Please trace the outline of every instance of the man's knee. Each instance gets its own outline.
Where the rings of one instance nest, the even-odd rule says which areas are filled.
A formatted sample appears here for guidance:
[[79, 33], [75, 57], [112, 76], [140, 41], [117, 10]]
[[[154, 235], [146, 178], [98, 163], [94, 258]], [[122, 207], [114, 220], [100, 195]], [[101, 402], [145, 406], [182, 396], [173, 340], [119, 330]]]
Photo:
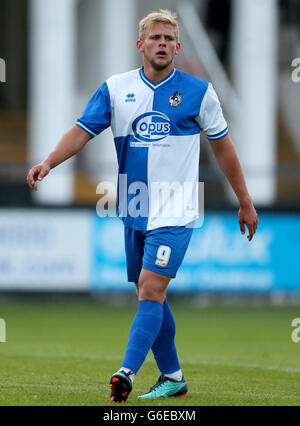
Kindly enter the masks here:
[[138, 285], [138, 292], [139, 300], [143, 300], [156, 301], [160, 303], [163, 303], [165, 299], [167, 286], [170, 279], [162, 276], [158, 277], [157, 274], [146, 273], [146, 274], [140, 276], [140, 279]]
[[139, 283], [139, 293], [140, 300], [145, 300], [156, 301], [161, 298], [161, 291], [160, 287], [156, 285], [157, 284], [152, 281], [150, 281], [146, 280], [148, 281], [143, 281]]

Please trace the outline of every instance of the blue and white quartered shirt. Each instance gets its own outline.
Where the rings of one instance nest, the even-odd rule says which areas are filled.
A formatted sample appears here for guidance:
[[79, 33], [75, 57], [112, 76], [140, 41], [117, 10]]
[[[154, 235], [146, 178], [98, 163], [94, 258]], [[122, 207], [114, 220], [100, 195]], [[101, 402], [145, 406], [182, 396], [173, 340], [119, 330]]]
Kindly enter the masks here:
[[228, 134], [228, 128], [221, 109], [220, 103], [211, 83], [188, 74], [174, 68], [168, 76], [156, 84], [147, 79], [142, 68], [111, 77], [101, 85], [89, 102], [83, 114], [77, 121], [77, 125], [93, 137], [111, 125], [113, 133], [119, 167], [118, 192], [118, 214], [126, 226], [141, 230], [149, 230], [167, 226], [183, 226], [197, 219], [198, 215], [198, 175], [200, 148], [200, 131], [204, 132], [209, 140], [218, 140]]

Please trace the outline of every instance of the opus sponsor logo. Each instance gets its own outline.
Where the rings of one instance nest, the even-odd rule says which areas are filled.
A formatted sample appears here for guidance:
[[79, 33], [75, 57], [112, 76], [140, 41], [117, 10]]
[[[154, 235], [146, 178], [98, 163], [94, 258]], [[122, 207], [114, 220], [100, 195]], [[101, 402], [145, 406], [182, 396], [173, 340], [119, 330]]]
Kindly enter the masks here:
[[151, 111], [143, 114], [139, 116], [133, 121], [132, 125], [132, 129], [135, 137], [138, 141], [145, 142], [157, 142], [165, 138], [169, 135], [170, 131], [170, 121], [169, 117], [162, 113], [157, 111]]

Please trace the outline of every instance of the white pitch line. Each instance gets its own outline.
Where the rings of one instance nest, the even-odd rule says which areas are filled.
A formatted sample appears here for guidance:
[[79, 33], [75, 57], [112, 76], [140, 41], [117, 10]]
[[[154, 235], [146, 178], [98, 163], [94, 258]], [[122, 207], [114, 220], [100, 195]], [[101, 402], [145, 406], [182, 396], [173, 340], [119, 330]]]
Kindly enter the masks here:
[[0, 383], [0, 388], [3, 387], [13, 387], [34, 388], [41, 388], [59, 390], [74, 392], [79, 391], [81, 391], [100, 392], [101, 388], [101, 386], [93, 386], [95, 387], [89, 386], [73, 386], [69, 385], [53, 384], [38, 384], [16, 383]]
[[[0, 388], [7, 388], [31, 388], [36, 389], [40, 388], [66, 391], [73, 392], [85, 392], [89, 391], [101, 394], [100, 393], [102, 390], [100, 384], [98, 387], [84, 386], [57, 385], [45, 384], [35, 384], [13, 383], [1, 383]], [[208, 394], [215, 395], [222, 395], [226, 394], [230, 395], [247, 397], [256, 398], [278, 398], [295, 401], [299, 400], [299, 395], [283, 395], [276, 393], [262, 393], [252, 392], [230, 391], [206, 390], [204, 391], [196, 391], [194, 390], [190, 393], [193, 395], [204, 395]], [[145, 389], [135, 387], [133, 391], [140, 393], [144, 393]]]
[[287, 367], [272, 365], [265, 365], [249, 363], [244, 363], [234, 362], [234, 363], [221, 360], [214, 361], [202, 360], [197, 360], [185, 358], [183, 358], [183, 362], [185, 362], [189, 364], [197, 365], [201, 364], [206, 365], [210, 365], [214, 366], [217, 365], [221, 365], [226, 367], [239, 368], [250, 368], [267, 370], [283, 372], [300, 374], [300, 369], [298, 368], [291, 367]]
[[[265, 365], [250, 363], [230, 362], [222, 360], [218, 360], [214, 361], [199, 359], [200, 360], [182, 357], [180, 362], [183, 364], [185, 363], [195, 365], [209, 365], [216, 366], [218, 365], [226, 367], [237, 368], [249, 368], [267, 370], [271, 371], [275, 371], [287, 373], [300, 374], [300, 370], [299, 368], [274, 365]], [[16, 353], [11, 352], [5, 354], [8, 355], [22, 357], [49, 358], [57, 358], [80, 359], [84, 359], [104, 361], [120, 361], [123, 359], [119, 356], [108, 356], [101, 354], [81, 354], [71, 353], [73, 354], [48, 352]], [[153, 360], [149, 360], [146, 362], [156, 362]]]

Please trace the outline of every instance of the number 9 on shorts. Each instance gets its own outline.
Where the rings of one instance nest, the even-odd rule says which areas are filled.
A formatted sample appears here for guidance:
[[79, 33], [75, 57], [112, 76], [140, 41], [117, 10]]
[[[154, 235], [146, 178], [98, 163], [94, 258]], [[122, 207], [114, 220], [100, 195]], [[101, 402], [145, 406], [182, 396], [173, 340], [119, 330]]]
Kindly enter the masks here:
[[157, 257], [155, 263], [156, 264], [160, 266], [167, 266], [167, 265], [169, 261], [171, 252], [171, 248], [168, 246], [164, 245], [160, 245], [157, 251]]

